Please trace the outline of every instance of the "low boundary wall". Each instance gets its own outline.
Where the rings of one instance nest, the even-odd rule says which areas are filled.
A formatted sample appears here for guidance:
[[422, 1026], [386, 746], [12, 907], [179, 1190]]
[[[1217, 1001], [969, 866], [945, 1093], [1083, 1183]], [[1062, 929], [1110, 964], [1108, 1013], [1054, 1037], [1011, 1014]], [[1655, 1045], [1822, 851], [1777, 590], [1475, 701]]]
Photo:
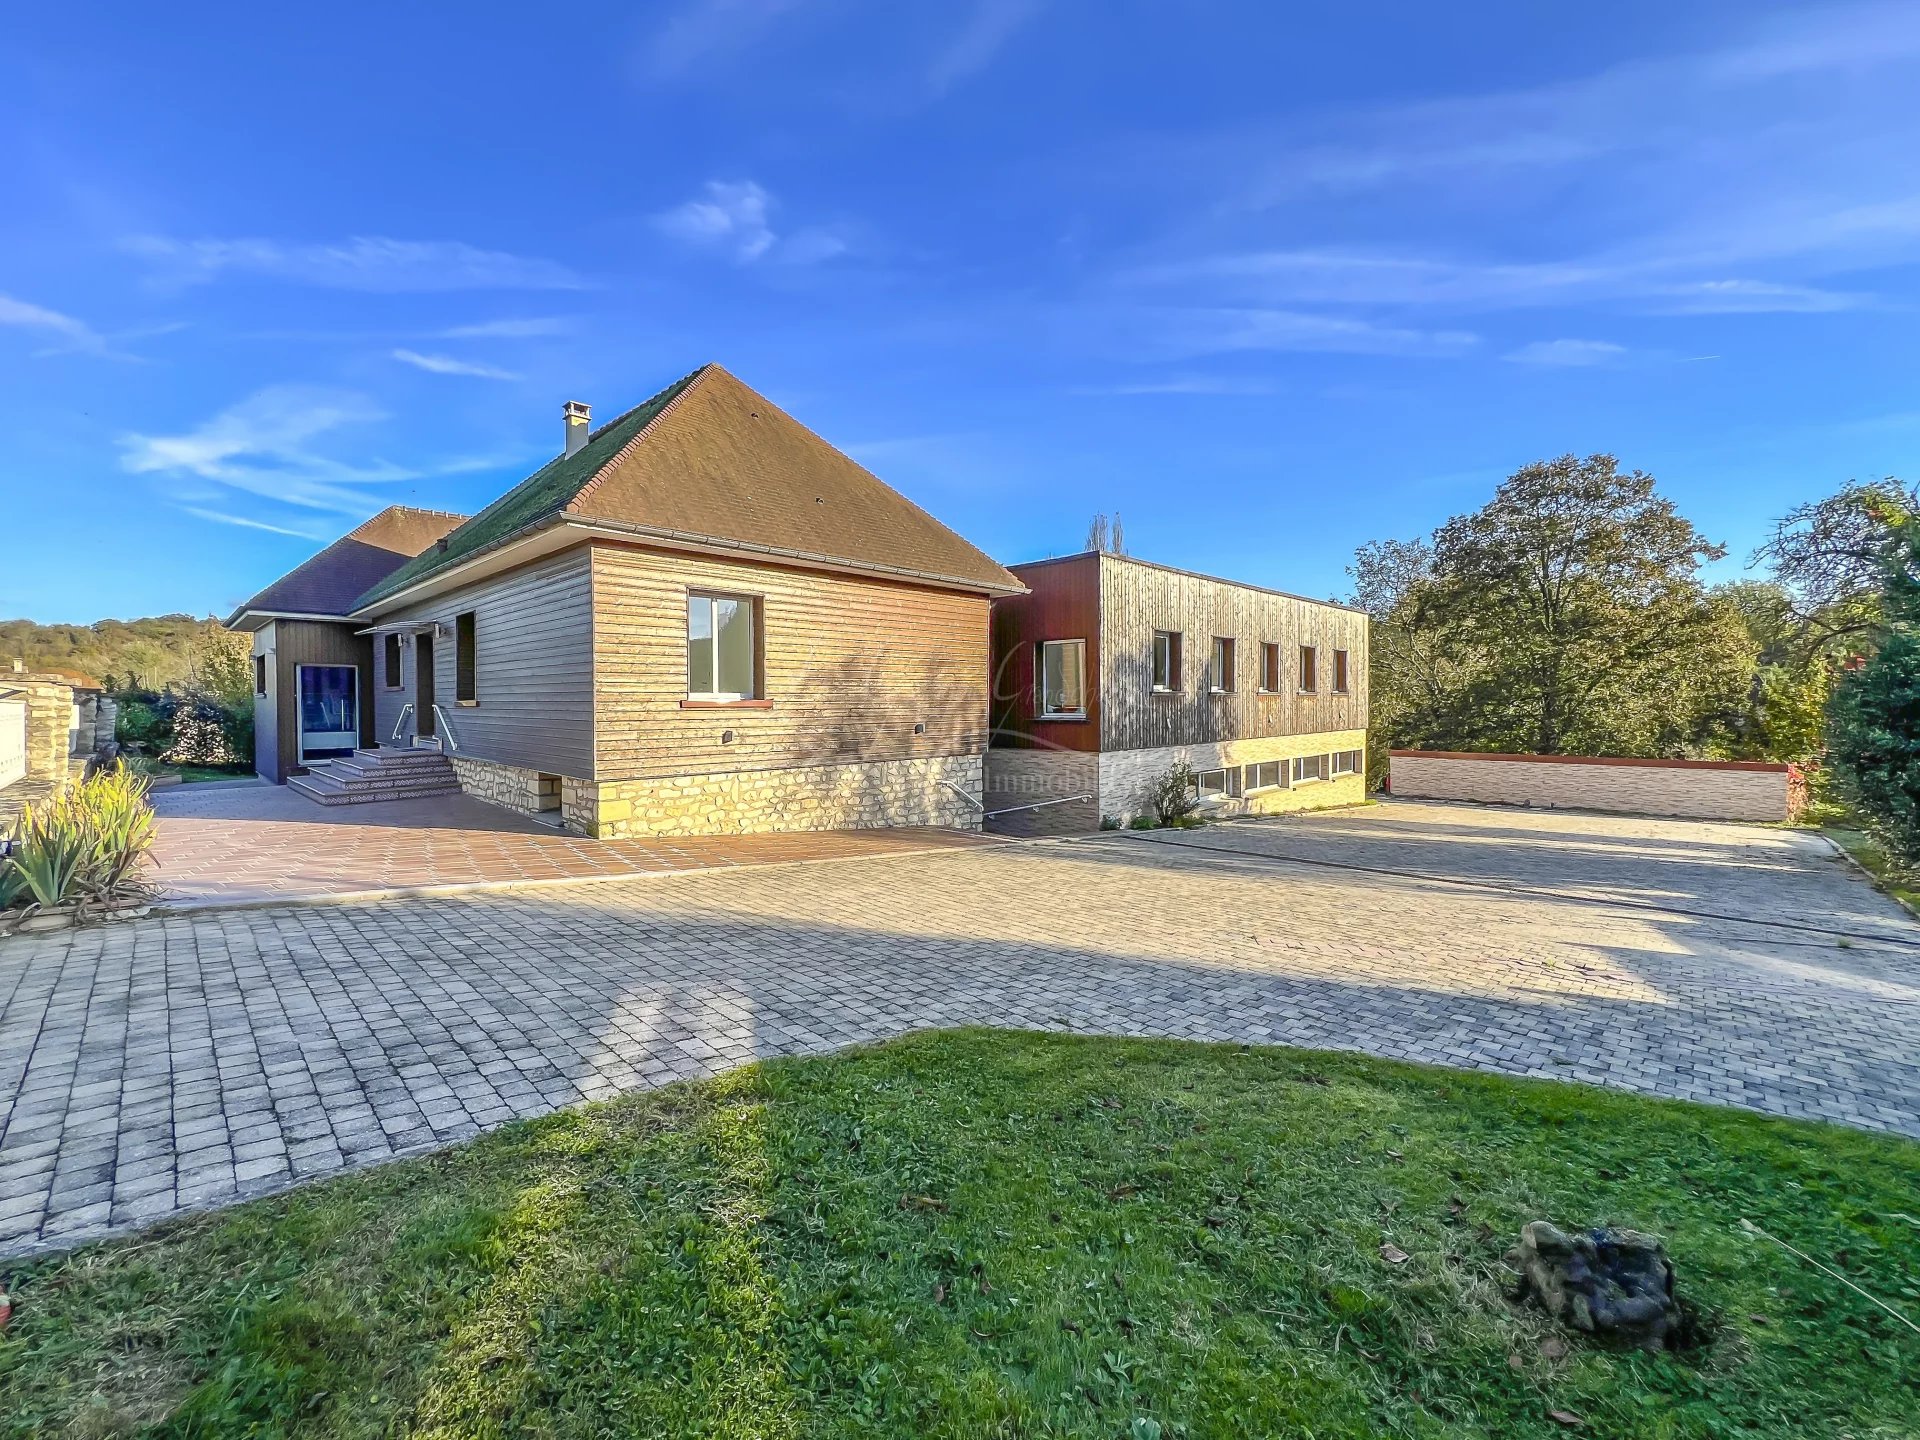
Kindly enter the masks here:
[[1794, 819], [1804, 802], [1804, 783], [1796, 766], [1764, 763], [1397, 750], [1391, 751], [1389, 791], [1396, 796], [1709, 819], [1778, 823]]

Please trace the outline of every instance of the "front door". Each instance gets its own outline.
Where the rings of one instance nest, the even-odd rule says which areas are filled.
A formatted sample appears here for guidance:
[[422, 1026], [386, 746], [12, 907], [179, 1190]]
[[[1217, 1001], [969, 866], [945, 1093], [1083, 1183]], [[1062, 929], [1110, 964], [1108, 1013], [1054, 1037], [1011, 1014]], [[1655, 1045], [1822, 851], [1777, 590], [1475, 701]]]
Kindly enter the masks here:
[[349, 754], [359, 746], [358, 667], [353, 665], [302, 665], [297, 666], [299, 729], [299, 761], [302, 765], [317, 759], [335, 758]]
[[434, 710], [434, 659], [433, 638], [430, 632], [422, 632], [416, 638], [415, 648], [417, 709], [416, 718], [416, 735], [431, 738], [436, 732], [436, 716]]

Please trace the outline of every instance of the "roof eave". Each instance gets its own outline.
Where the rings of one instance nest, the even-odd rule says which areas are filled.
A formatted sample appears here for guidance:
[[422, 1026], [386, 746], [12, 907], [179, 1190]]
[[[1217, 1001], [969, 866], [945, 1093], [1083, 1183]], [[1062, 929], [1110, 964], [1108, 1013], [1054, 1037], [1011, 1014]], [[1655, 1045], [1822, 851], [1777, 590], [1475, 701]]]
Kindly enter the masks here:
[[277, 620], [293, 620], [340, 623], [350, 623], [352, 616], [344, 614], [275, 610], [261, 608], [250, 604], [236, 609], [222, 624], [226, 629], [258, 629], [260, 624], [246, 624], [247, 619], [251, 617], [261, 623]]

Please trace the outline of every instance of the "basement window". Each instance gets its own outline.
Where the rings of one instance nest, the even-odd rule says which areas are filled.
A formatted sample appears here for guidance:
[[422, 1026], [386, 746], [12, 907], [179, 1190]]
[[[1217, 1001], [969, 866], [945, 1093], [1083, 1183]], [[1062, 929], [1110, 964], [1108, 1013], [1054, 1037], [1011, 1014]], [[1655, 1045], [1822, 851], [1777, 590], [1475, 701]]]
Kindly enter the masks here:
[[1330, 756], [1323, 754], [1319, 755], [1295, 757], [1292, 762], [1292, 784], [1297, 785], [1326, 780], [1329, 776]]
[[1363, 765], [1363, 752], [1358, 750], [1336, 752], [1332, 757], [1332, 772], [1334, 776], [1348, 775], [1360, 773]]
[[1287, 783], [1288, 767], [1285, 761], [1275, 760], [1248, 764], [1244, 768], [1244, 783], [1247, 793], [1284, 787]]

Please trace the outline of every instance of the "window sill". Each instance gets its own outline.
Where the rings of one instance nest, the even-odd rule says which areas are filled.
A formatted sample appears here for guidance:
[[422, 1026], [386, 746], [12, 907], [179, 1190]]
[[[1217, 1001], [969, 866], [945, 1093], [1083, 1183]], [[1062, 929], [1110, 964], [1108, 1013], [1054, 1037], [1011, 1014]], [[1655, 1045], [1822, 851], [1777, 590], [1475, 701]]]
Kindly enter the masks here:
[[752, 699], [730, 700], [687, 698], [679, 702], [679, 708], [693, 710], [719, 709], [726, 710], [771, 710], [774, 703], [771, 699]]
[[1162, 697], [1175, 697], [1181, 692], [1171, 687], [1155, 686], [1150, 689], [1151, 695]]
[[1301, 689], [1296, 691], [1296, 695], [1304, 697], [1317, 697], [1319, 691], [1312, 689]]
[[1216, 688], [1209, 689], [1208, 694], [1213, 697], [1228, 697], [1236, 694], [1236, 691], [1229, 689]]
[[1041, 714], [1034, 716], [1035, 723], [1085, 723], [1088, 719], [1086, 712], [1071, 712], [1073, 713]]
[[454, 702], [457, 708], [478, 708], [480, 703], [477, 699], [461, 699]]

